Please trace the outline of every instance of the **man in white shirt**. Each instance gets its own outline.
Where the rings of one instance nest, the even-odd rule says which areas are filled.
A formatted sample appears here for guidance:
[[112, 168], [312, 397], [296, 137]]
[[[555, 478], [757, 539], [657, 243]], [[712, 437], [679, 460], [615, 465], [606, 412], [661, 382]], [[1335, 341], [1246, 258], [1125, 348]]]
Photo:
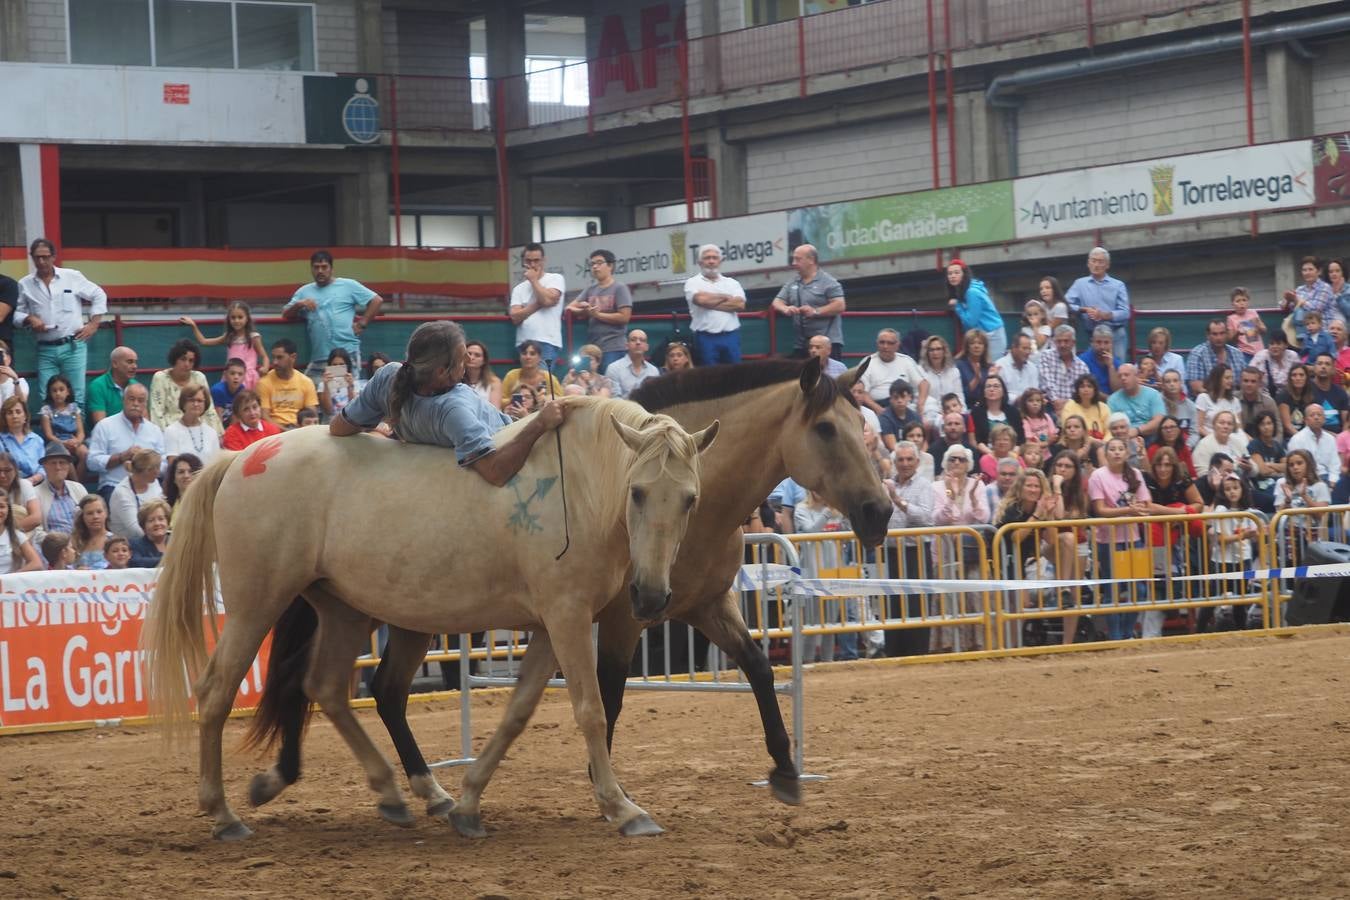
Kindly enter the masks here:
[[1300, 449], [1310, 452], [1317, 464], [1317, 476], [1324, 482], [1334, 483], [1339, 476], [1341, 465], [1336, 446], [1336, 436], [1324, 428], [1326, 419], [1323, 407], [1318, 403], [1308, 404], [1304, 412], [1304, 427], [1289, 440], [1287, 447], [1288, 452]]
[[1015, 404], [1023, 392], [1031, 388], [1040, 388], [1039, 368], [1031, 361], [1032, 339], [1024, 333], [1016, 333], [1011, 339], [1008, 353], [995, 361], [989, 374], [997, 374], [1002, 378], [1008, 395], [1007, 403]]
[[860, 381], [866, 390], [866, 396], [859, 401], [879, 415], [888, 407], [891, 386], [898, 380], [903, 380], [919, 391], [914, 408], [923, 410], [929, 388], [913, 358], [899, 351], [901, 335], [893, 328], [884, 328], [878, 332], [876, 339], [877, 351], [869, 357], [870, 361]]
[[722, 252], [716, 244], [703, 244], [698, 251], [700, 272], [685, 281], [684, 291], [691, 315], [691, 326], [694, 333], [694, 347], [698, 365], [710, 365], [722, 363], [739, 363], [741, 359], [738, 313], [746, 308], [745, 292], [736, 280], [719, 274]]
[[522, 250], [524, 280], [513, 288], [508, 314], [516, 328], [516, 345], [517, 351], [526, 340], [533, 340], [540, 346], [542, 358], [547, 368], [551, 370], [555, 361], [562, 356], [562, 297], [565, 291], [564, 275], [545, 271], [545, 251], [540, 243], [529, 243]]
[[[38, 237], [29, 247], [35, 271], [20, 280], [18, 302], [14, 312], [14, 326], [27, 325], [34, 333], [37, 343], [37, 390], [43, 394], [50, 378], [57, 374], [65, 375], [72, 384], [76, 403], [84, 405], [87, 361], [87, 342], [97, 331], [101, 320], [107, 309], [107, 296], [103, 289], [89, 280], [78, 270], [62, 268], [55, 266], [56, 249], [52, 241]], [[89, 305], [89, 319], [85, 323], [81, 309], [82, 302]]]
[[638, 328], [627, 333], [627, 354], [625, 358], [614, 361], [605, 371], [605, 375], [612, 383], [614, 396], [625, 398], [645, 380], [660, 375], [660, 370], [645, 358], [648, 350], [648, 339], [646, 333]]
[[91, 435], [88, 467], [90, 471], [99, 474], [98, 491], [107, 501], [115, 486], [128, 476], [126, 465], [137, 452], [143, 449], [153, 450], [161, 456], [161, 475], [164, 469], [165, 449], [163, 430], [147, 419], [148, 391], [142, 384], [132, 382], [123, 390], [123, 412], [108, 416], [98, 422]]

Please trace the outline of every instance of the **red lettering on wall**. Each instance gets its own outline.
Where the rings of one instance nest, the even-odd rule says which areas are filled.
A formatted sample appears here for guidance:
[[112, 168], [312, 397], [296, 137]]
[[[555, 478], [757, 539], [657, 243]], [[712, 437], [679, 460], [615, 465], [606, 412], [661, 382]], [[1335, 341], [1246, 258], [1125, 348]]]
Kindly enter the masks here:
[[190, 84], [165, 83], [163, 86], [163, 103], [174, 105], [190, 105]]
[[596, 61], [592, 62], [590, 83], [593, 97], [603, 97], [611, 81], [622, 81], [625, 91], [632, 92], [640, 89], [622, 17], [612, 13], [603, 20]]

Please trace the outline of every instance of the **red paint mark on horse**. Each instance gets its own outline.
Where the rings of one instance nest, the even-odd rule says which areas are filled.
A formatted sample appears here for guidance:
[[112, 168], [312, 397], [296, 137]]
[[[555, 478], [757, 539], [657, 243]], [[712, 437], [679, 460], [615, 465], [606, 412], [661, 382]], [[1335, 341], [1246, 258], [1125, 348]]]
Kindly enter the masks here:
[[244, 462], [242, 471], [245, 478], [264, 473], [266, 469], [266, 462], [278, 454], [281, 448], [281, 437], [276, 437], [259, 444]]

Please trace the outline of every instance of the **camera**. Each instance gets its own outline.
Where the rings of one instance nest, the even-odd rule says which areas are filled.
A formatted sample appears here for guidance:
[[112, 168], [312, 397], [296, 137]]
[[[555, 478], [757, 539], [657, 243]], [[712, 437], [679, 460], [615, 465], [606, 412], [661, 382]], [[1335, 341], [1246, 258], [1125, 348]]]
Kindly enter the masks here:
[[590, 358], [582, 355], [575, 355], [571, 357], [571, 366], [574, 372], [588, 372], [590, 368]]

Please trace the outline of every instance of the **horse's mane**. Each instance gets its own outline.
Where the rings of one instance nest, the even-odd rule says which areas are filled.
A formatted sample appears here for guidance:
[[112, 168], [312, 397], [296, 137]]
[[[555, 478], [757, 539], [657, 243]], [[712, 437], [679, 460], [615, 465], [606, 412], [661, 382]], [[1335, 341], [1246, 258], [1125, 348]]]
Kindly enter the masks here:
[[[737, 364], [708, 366], [685, 370], [646, 380], [630, 394], [629, 399], [650, 411], [657, 412], [677, 405], [719, 399], [801, 378], [806, 363], [800, 360], [778, 358]], [[805, 418], [811, 419], [827, 410], [841, 395], [851, 400], [851, 395], [841, 390], [835, 379], [821, 376], [806, 399]]]

